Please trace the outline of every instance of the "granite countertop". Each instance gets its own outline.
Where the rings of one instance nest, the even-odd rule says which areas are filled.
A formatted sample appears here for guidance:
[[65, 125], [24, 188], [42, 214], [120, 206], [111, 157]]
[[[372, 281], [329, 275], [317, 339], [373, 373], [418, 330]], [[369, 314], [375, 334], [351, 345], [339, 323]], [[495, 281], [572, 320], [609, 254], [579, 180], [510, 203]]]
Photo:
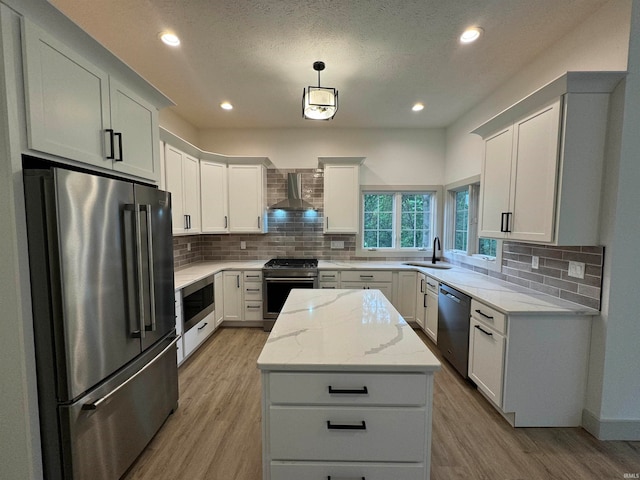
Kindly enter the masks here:
[[381, 292], [377, 290], [315, 290], [299, 289], [291, 292], [258, 359], [258, 367], [264, 370], [344, 371], [432, 372], [440, 369], [440, 363]]
[[[586, 315], [593, 316], [598, 315], [600, 311], [571, 302], [483, 275], [461, 267], [453, 266], [449, 269], [438, 269], [408, 265], [400, 261], [335, 261], [319, 260], [318, 270], [399, 270], [420, 271], [508, 315]], [[203, 262], [190, 265], [175, 272], [175, 290], [181, 289], [200, 279], [223, 270], [238, 270], [261, 269], [268, 259], [263, 260], [235, 261]]]

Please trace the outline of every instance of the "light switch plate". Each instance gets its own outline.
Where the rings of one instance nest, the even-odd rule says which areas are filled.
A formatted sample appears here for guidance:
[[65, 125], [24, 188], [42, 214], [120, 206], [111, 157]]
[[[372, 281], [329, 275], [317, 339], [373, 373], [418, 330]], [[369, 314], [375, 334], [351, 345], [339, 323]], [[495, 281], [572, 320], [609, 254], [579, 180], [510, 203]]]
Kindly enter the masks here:
[[537, 256], [532, 256], [532, 269], [538, 269], [539, 267], [539, 257]]
[[569, 263], [568, 276], [583, 279], [584, 277], [585, 267], [585, 263], [581, 262], [570, 261]]
[[331, 249], [344, 249], [344, 241], [331, 241]]
[[246, 243], [245, 241], [241, 241], [240, 244], [240, 249], [244, 250], [245, 248], [246, 250]]
[[191, 250], [191, 243], [187, 243], [187, 251], [190, 252]]

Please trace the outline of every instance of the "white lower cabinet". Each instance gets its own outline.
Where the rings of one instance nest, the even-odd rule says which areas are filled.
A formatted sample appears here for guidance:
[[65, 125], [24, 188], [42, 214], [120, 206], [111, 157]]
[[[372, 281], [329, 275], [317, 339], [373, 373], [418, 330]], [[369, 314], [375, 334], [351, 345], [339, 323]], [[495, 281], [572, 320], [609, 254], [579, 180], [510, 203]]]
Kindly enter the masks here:
[[184, 357], [186, 358], [196, 350], [215, 330], [215, 312], [212, 312], [194, 326], [184, 333], [183, 337], [184, 343]]
[[414, 292], [416, 288], [416, 272], [412, 271], [401, 271], [397, 273], [397, 288], [393, 303], [395, 307], [402, 316], [407, 322], [414, 322], [416, 315], [416, 305]]
[[341, 272], [340, 288], [345, 289], [377, 289], [381, 291], [389, 301], [393, 300], [393, 271], [358, 271], [346, 270]]
[[431, 407], [432, 377], [421, 373], [343, 372], [277, 372], [263, 372], [263, 413], [265, 417], [263, 439], [265, 443], [264, 478], [268, 480], [286, 480], [306, 478], [335, 479], [349, 478], [425, 480], [429, 478], [429, 466]]
[[223, 276], [223, 272], [219, 272], [214, 275], [214, 293], [215, 315], [215, 326], [216, 328], [220, 326], [224, 319], [224, 295]]
[[424, 332], [437, 344], [438, 324], [438, 298], [439, 282], [431, 277], [425, 276], [426, 302], [423, 304], [426, 305], [425, 313]]
[[498, 407], [502, 407], [503, 375], [503, 366], [505, 346], [505, 337], [472, 315], [470, 326], [469, 357], [469, 366], [468, 375], [476, 384], [479, 389]]
[[223, 274], [223, 280], [224, 310], [223, 319], [226, 321], [232, 321], [241, 320], [243, 316], [243, 307], [242, 290], [243, 286], [242, 271], [225, 271]]

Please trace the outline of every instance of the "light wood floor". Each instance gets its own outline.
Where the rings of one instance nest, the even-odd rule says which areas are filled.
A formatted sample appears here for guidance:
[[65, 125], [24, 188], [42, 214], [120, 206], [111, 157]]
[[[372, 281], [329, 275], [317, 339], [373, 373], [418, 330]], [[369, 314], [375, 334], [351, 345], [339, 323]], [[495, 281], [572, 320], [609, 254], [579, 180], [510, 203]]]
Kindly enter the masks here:
[[[215, 333], [179, 370], [180, 397], [178, 410], [170, 416], [163, 427], [124, 478], [130, 480], [261, 480], [261, 445], [260, 376], [256, 366], [257, 358], [267, 338], [267, 334], [255, 328], [223, 328]], [[443, 369], [435, 375], [431, 480], [467, 479], [472, 480], [621, 480], [628, 474], [640, 474], [640, 442], [600, 442], [580, 428], [512, 428], [469, 383], [462, 380], [447, 363], [443, 361]], [[434, 351], [433, 344], [420, 332], [422, 340]]]

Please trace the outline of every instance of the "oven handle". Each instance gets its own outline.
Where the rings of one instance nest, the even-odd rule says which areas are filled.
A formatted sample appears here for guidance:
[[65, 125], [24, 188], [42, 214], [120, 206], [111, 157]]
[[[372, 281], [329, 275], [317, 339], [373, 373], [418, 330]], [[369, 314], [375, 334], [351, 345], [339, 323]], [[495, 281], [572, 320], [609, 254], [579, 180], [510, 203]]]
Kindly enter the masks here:
[[264, 279], [266, 283], [273, 283], [292, 282], [292, 281], [304, 283], [314, 283], [318, 277], [269, 277]]

